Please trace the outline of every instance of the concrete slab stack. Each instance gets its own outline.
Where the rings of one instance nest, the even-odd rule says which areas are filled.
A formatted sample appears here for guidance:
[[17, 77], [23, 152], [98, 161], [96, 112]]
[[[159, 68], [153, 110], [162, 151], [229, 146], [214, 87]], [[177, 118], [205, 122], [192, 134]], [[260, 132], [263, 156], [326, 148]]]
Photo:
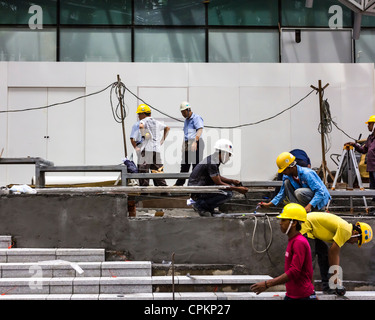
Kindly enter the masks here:
[[[265, 292], [258, 296], [249, 290], [251, 284], [269, 279], [268, 275], [180, 275], [152, 276], [152, 261], [105, 261], [105, 249], [63, 248], [14, 248], [7, 245], [13, 241], [10, 236], [2, 236], [0, 242], [4, 244], [0, 251], [0, 300], [173, 300], [282, 300], [286, 291]], [[371, 300], [375, 299], [375, 293], [371, 291], [353, 291], [347, 293], [345, 299], [361, 299]], [[333, 296], [329, 296], [318, 293], [320, 300], [335, 300], [344, 298]], [[247, 288], [247, 291], [239, 290], [235, 288]], [[176, 289], [172, 293], [172, 283]], [[168, 288], [164, 292], [159, 288]]]

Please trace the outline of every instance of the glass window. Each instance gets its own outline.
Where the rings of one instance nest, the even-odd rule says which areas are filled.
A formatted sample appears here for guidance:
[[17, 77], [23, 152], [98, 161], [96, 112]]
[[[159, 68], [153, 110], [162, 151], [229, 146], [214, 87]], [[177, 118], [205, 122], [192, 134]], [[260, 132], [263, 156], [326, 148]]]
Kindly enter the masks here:
[[[42, 11], [42, 24], [56, 24], [56, 12], [57, 0], [36, 0], [30, 1], [10, 0], [4, 1], [0, 1], [0, 24], [29, 24], [29, 20], [36, 14], [36, 11], [29, 7], [35, 6], [39, 6]], [[31, 13], [28, 13], [30, 9]]]
[[209, 62], [279, 62], [279, 34], [278, 30], [211, 30], [209, 33]]
[[[343, 27], [351, 27], [352, 23], [352, 11], [344, 5], [340, 4], [339, 1], [333, 0], [313, 0], [313, 8], [305, 8], [306, 0], [290, 0], [286, 1], [281, 1], [281, 26], [306, 27], [322, 27], [326, 28], [329, 27], [329, 22], [331, 18], [335, 18], [336, 11], [335, 10], [329, 13], [330, 8], [335, 5], [342, 8], [342, 23]], [[341, 13], [338, 13], [341, 18]]]
[[2, 28], [0, 31], [0, 61], [56, 61], [56, 29], [44, 28], [41, 30], [31, 30], [28, 28], [20, 28], [15, 30], [14, 28]]
[[127, 25], [131, 24], [132, 10], [131, 0], [103, 0], [99, 1], [91, 0], [76, 0], [66, 1], [62, 0], [60, 5], [61, 15], [61, 24], [81, 24], [118, 25]]
[[175, 29], [140, 29], [135, 31], [135, 62], [205, 62], [205, 31], [200, 29], [189, 30]]
[[308, 30], [301, 30], [299, 42], [297, 42], [296, 31], [294, 30], [287, 30], [283, 29], [281, 36], [281, 62], [292, 63], [352, 63], [352, 35], [351, 30], [316, 30], [312, 29]]
[[362, 29], [360, 34], [360, 38], [359, 39], [355, 41], [356, 55], [356, 62], [359, 63], [374, 63], [375, 61], [375, 41], [374, 43], [375, 35], [375, 30], [366, 30]]
[[90, 29], [85, 28], [81, 29], [61, 29], [60, 40], [60, 61], [95, 61], [99, 62], [103, 61], [116, 62], [131, 62], [131, 33], [130, 29]]
[[256, 26], [277, 26], [278, 22], [278, 0], [238, 0], [234, 1], [220, 0], [210, 1], [208, 5], [208, 24], [211, 25]]
[[375, 27], [375, 16], [363, 15], [362, 14], [361, 26], [364, 27]]
[[162, 0], [158, 1], [152, 0], [134, 1], [135, 11], [134, 23], [140, 25], [205, 25], [205, 8], [202, 0], [184, 0], [174, 1]]

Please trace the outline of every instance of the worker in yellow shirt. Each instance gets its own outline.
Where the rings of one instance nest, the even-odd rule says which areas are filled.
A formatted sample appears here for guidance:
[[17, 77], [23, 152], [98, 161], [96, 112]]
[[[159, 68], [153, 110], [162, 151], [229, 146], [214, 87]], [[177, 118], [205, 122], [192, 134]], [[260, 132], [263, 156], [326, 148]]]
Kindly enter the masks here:
[[[359, 248], [364, 244], [370, 242], [373, 236], [372, 229], [367, 223], [359, 222], [352, 224], [348, 222], [336, 215], [324, 212], [312, 212], [307, 215], [306, 222], [302, 226], [301, 233], [307, 235], [311, 248], [313, 260], [318, 254], [318, 262], [322, 279], [323, 291], [326, 293], [345, 295], [345, 288], [339, 284], [333, 288], [329, 283], [328, 273], [330, 267], [334, 266], [337, 268], [340, 264], [340, 248], [346, 243], [357, 244]], [[325, 242], [332, 243], [329, 249]]]

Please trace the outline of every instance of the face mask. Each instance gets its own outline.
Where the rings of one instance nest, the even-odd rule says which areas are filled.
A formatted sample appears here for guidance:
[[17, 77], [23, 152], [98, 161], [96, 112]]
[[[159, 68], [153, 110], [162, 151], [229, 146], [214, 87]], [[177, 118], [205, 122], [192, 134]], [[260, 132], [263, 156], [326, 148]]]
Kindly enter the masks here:
[[287, 229], [285, 233], [286, 234], [288, 234], [292, 225], [293, 221], [294, 220], [291, 220]]
[[229, 161], [230, 155], [229, 157], [229, 153], [225, 152], [221, 152], [221, 161], [224, 165], [225, 164]]

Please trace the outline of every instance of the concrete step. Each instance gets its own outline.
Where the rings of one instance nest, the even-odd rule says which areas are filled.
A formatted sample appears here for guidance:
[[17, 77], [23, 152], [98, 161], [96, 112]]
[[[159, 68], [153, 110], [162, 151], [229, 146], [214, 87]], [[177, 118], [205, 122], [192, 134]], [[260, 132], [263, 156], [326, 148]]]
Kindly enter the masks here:
[[0, 251], [0, 263], [30, 262], [35, 262], [53, 260], [66, 260], [72, 262], [90, 262], [105, 261], [105, 249], [63, 248], [13, 248], [9, 249], [1, 248]]
[[0, 278], [0, 295], [5, 295], [9, 293], [13, 295], [20, 294], [118, 294], [141, 293], [151, 293], [156, 291], [152, 288], [163, 286], [168, 288], [167, 292], [171, 292], [173, 281], [177, 292], [179, 285], [189, 286], [194, 289], [198, 286], [206, 287], [215, 286], [226, 286], [226, 287], [242, 285], [248, 287], [254, 283], [271, 279], [269, 276], [259, 275], [261, 276], [245, 275], [223, 275], [221, 276], [196, 276], [192, 277], [184, 276], [178, 276], [174, 277], [170, 276], [139, 277], [118, 277], [114, 276], [108, 277], [38, 277], [34, 276], [25, 278]]
[[[152, 276], [152, 263], [148, 261], [115, 261], [93, 262], [77, 262], [76, 264], [79, 268], [74, 268], [68, 261], [60, 260], [49, 261], [13, 263], [0, 263], [0, 278], [21, 278], [34, 277], [37, 275], [40, 277], [119, 277]], [[82, 269], [83, 273], [78, 269]]]
[[[173, 293], [140, 293], [118, 294], [44, 294], [8, 294], [0, 295], [0, 300], [173, 300]], [[285, 296], [285, 292], [264, 292], [258, 295], [251, 292], [196, 292], [175, 292], [174, 297], [175, 300], [218, 300], [222, 301], [229, 300], [283, 300]], [[363, 291], [348, 291], [344, 297], [333, 295], [327, 295], [317, 291], [317, 296], [318, 300], [375, 300], [375, 292]]]
[[9, 235], [2, 235], [4, 236], [0, 236], [0, 248], [8, 249], [11, 248], [13, 243], [12, 242], [12, 237]]

